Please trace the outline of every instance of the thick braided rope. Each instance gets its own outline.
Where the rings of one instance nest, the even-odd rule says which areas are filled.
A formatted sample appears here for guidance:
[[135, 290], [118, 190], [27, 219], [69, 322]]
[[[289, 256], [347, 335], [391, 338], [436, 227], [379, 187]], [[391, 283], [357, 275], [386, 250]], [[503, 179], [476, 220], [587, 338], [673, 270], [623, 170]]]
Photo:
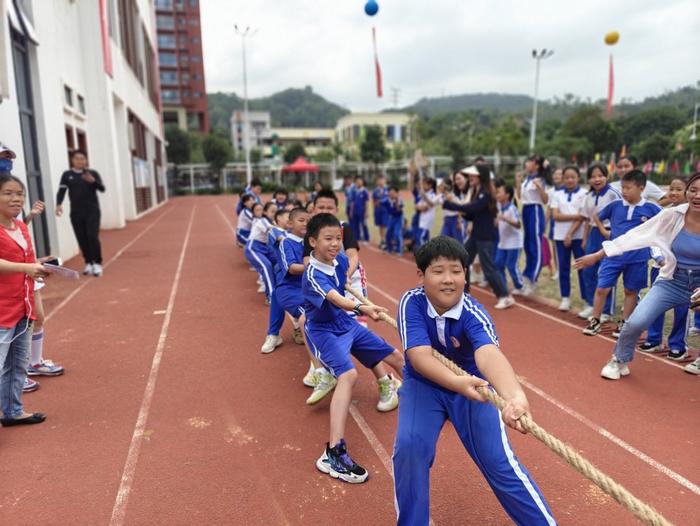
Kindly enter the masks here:
[[[525, 430], [530, 433], [584, 476], [590, 480], [606, 493], [617, 501], [644, 523], [651, 526], [672, 526], [671, 522], [650, 506], [636, 497], [624, 487], [600, 471], [589, 461], [566, 444], [542, 428], [529, 415], [523, 415], [519, 420]], [[490, 388], [479, 387], [478, 391], [501, 411], [506, 405], [506, 401]], [[469, 375], [456, 364], [437, 351], [433, 349], [432, 354], [436, 359], [457, 375], [464, 376]], [[362, 303], [366, 305], [373, 305], [369, 300], [347, 285], [346, 290]], [[387, 314], [382, 312], [378, 317], [393, 327], [397, 329], [397, 322]]]

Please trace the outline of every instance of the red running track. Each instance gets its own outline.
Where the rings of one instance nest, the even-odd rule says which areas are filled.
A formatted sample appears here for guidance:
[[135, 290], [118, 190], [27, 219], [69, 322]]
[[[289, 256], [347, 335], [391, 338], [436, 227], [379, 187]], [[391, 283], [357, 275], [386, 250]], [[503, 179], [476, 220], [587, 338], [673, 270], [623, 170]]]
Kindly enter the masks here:
[[[0, 429], [0, 524], [96, 525], [205, 524], [325, 525], [329, 523], [391, 524], [394, 519], [392, 480], [388, 470], [396, 416], [375, 411], [377, 393], [371, 374], [361, 373], [346, 437], [354, 457], [370, 471], [370, 481], [360, 486], [345, 485], [317, 472], [314, 465], [328, 434], [328, 401], [311, 408], [303, 403], [309, 392], [300, 382], [307, 366], [303, 348], [292, 344], [289, 324], [283, 328], [284, 345], [271, 355], [260, 355], [268, 314], [241, 251], [233, 247], [233, 199], [225, 197], [178, 198], [123, 230], [105, 232], [106, 276], [73, 283], [53, 281], [43, 290], [48, 313], [46, 356], [66, 365], [66, 376], [41, 380], [41, 390], [24, 397], [28, 410], [44, 410], [50, 417], [40, 426]], [[535, 419], [676, 524], [697, 524], [700, 466], [697, 450], [698, 379], [656, 356], [637, 356], [630, 377], [618, 382], [603, 381], [598, 375], [613, 346], [607, 338], [582, 336], [579, 322], [538, 303], [521, 301], [521, 305], [505, 312], [492, 311], [503, 347], [525, 384]], [[534, 476], [561, 525], [636, 524], [632, 516], [530, 436], [511, 435], [515, 451]], [[510, 523], [448, 424], [442, 435], [432, 476], [432, 517], [435, 525], [480, 524], [497, 525]], [[416, 283], [413, 264], [365, 247], [360, 253], [369, 275], [371, 299], [394, 310], [401, 293]], [[398, 346], [398, 337], [387, 325], [375, 324], [377, 332]], [[489, 308], [495, 300], [478, 289], [474, 295]]]

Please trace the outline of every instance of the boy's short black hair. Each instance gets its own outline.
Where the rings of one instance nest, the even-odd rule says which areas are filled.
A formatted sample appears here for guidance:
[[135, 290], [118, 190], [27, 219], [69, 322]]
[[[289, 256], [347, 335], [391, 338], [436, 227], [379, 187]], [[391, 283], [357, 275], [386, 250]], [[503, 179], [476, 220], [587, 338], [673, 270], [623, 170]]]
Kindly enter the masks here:
[[637, 186], [643, 188], [646, 186], [647, 179], [645, 174], [640, 170], [634, 169], [629, 172], [622, 177], [622, 181], [631, 182]]
[[424, 273], [430, 264], [440, 257], [443, 257], [449, 260], [455, 260], [460, 262], [463, 268], [467, 269], [468, 255], [464, 247], [457, 241], [451, 237], [443, 236], [438, 236], [420, 247], [415, 254], [416, 263], [418, 268]]
[[389, 191], [396, 191], [398, 194], [399, 190], [399, 189], [397, 185], [393, 185], [389, 186]]
[[285, 209], [286, 208], [281, 208], [280, 210], [279, 208], [275, 214], [275, 221], [276, 221], [282, 216], [290, 213], [290, 211]]
[[273, 206], [276, 206], [276, 204], [274, 201], [270, 201], [266, 203], [265, 203], [263, 207], [263, 211], [266, 212]]
[[252, 195], [248, 194], [245, 194], [241, 197], [241, 201], [244, 206], [248, 201], [255, 199], [254, 198]]
[[289, 194], [286, 188], [282, 187], [277, 187], [279, 188], [276, 188], [273, 195], [281, 194], [286, 196], [290, 195]]
[[354, 178], [355, 181], [361, 180], [364, 186], [365, 182], [365, 181], [363, 177], [359, 175]]
[[436, 191], [436, 180], [430, 177], [425, 177], [424, 179], [423, 177], [423, 182], [428, 184], [432, 190], [432, 191]]
[[334, 215], [327, 213], [321, 213], [312, 217], [307, 226], [307, 236], [310, 238], [317, 238], [323, 228], [332, 227], [342, 228], [340, 222]]
[[305, 208], [301, 207], [297, 207], [289, 211], [289, 217], [290, 221], [295, 219], [298, 215], [302, 214], [307, 214], [309, 213]]
[[302, 203], [300, 200], [296, 199], [289, 199], [286, 204], [289, 205], [293, 205], [295, 209], [296, 208], [302, 207]]
[[258, 186], [262, 187], [262, 183], [259, 179], [255, 178], [257, 179], [252, 179], [250, 186], [252, 188]]
[[325, 198], [334, 200], [336, 206], [338, 206], [338, 199], [334, 191], [330, 189], [326, 188], [322, 188], [317, 194], [314, 199], [314, 204], [321, 198]]
[[80, 154], [87, 158], [87, 153], [85, 150], [81, 149], [75, 149], [71, 151], [69, 158], [72, 160], [76, 155]]

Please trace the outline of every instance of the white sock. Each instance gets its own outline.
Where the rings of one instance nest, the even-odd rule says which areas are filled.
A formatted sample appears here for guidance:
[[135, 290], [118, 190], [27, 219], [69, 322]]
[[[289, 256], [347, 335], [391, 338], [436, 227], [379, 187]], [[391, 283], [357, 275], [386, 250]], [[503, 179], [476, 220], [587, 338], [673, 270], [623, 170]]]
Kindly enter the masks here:
[[39, 331], [32, 334], [31, 350], [30, 365], [40, 364], [42, 360], [43, 348], [44, 337], [44, 333], [43, 329]]
[[297, 318], [292, 318], [292, 322], [294, 329], [299, 329], [300, 327], [300, 326], [299, 322]]

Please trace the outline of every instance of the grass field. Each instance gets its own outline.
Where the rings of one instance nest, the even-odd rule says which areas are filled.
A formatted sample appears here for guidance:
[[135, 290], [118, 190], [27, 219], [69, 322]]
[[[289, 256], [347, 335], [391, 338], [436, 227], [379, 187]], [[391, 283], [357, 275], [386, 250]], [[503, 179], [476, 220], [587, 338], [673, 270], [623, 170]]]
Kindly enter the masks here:
[[[549, 269], [543, 267], [537, 286], [537, 295], [550, 301], [558, 303], [561, 298], [559, 291], [559, 281], [552, 278], [552, 274]], [[574, 311], [582, 310], [586, 304], [582, 301], [576, 272], [572, 270], [571, 283], [571, 304]], [[412, 197], [407, 193], [403, 196], [404, 202], [404, 217], [410, 221], [415, 211], [414, 203]], [[442, 208], [438, 207], [434, 224], [431, 230], [431, 237], [439, 236], [443, 220]], [[372, 210], [370, 205], [368, 224], [370, 231], [370, 238], [374, 244], [379, 242], [379, 229], [374, 226]], [[616, 289], [616, 317], [620, 318], [624, 297], [623, 288], [619, 285]], [[666, 337], [670, 331], [672, 320], [672, 312], [667, 312], [664, 329], [664, 333]], [[700, 347], [700, 337], [688, 337], [688, 346], [695, 348]], [[525, 256], [522, 252], [520, 262], [520, 269], [525, 267]], [[341, 216], [344, 216], [344, 202], [341, 206]], [[509, 288], [513, 284], [509, 282]]]

